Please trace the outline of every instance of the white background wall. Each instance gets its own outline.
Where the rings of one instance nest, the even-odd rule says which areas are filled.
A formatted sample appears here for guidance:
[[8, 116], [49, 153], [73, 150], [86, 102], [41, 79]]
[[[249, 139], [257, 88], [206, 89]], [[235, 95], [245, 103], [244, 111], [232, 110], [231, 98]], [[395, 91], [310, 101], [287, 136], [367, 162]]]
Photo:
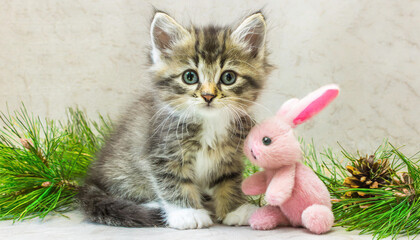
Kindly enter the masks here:
[[352, 0], [330, 0], [308, 1], [290, 0], [274, 1], [206, 1], [202, 0], [184, 1], [72, 0], [1, 0], [0, 5], [0, 111], [6, 110], [6, 101], [11, 109], [18, 108], [22, 100], [33, 113], [54, 118], [63, 118], [65, 107], [79, 105], [92, 114], [100, 112], [116, 117], [132, 98], [140, 91], [147, 91], [146, 48], [149, 44], [148, 28], [152, 13], [152, 6], [167, 11], [184, 24], [191, 22], [199, 24], [230, 24], [247, 14], [264, 7], [268, 21], [268, 46], [272, 53], [270, 59], [277, 67], [270, 77], [269, 88], [260, 100], [269, 110], [262, 110], [258, 113], [260, 118], [273, 114], [283, 101], [294, 96], [300, 97], [326, 83], [335, 82], [341, 85], [342, 93], [332, 105], [313, 120], [298, 129], [300, 135], [308, 139], [313, 138], [318, 145], [330, 145], [336, 147], [337, 141], [351, 150], [360, 149], [362, 153], [373, 150], [387, 136], [396, 145], [407, 145], [405, 152], [414, 153], [420, 149], [420, 1], [398, 0]]

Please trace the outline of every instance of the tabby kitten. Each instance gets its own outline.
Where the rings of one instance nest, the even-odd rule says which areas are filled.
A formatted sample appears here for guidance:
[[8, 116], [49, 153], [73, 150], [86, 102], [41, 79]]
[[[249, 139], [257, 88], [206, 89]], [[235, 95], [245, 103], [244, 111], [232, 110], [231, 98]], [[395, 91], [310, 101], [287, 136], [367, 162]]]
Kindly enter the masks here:
[[241, 190], [242, 172], [244, 167], [242, 148], [243, 142], [252, 125], [252, 120], [247, 110], [257, 98], [271, 66], [266, 61], [265, 41], [266, 24], [262, 13], [256, 13], [248, 17], [235, 29], [209, 26], [204, 28], [193, 27], [186, 29], [165, 13], [157, 12], [154, 17], [151, 26], [152, 47], [151, 52], [151, 68], [153, 84], [149, 92], [143, 94], [123, 117], [90, 168], [87, 179], [78, 196], [79, 202], [87, 217], [92, 221], [111, 225], [132, 227], [166, 225], [173, 228], [182, 229], [200, 228], [212, 225], [214, 220], [230, 225], [246, 225], [255, 207], [246, 203], [246, 199]]

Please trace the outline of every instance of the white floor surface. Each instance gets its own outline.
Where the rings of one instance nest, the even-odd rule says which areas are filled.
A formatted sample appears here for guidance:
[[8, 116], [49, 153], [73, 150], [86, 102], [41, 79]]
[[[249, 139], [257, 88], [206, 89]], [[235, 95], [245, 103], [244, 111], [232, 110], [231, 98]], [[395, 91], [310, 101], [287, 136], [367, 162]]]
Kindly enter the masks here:
[[249, 227], [232, 227], [221, 225], [216, 225], [206, 229], [188, 230], [178, 230], [167, 228], [131, 228], [113, 227], [96, 224], [85, 221], [81, 213], [76, 211], [65, 214], [70, 218], [66, 218], [59, 216], [52, 216], [47, 218], [43, 221], [37, 219], [21, 222], [4, 221], [0, 222], [0, 239], [19, 239], [38, 240], [55, 239], [59, 240], [72, 239], [81, 240], [88, 239], [96, 240], [119, 239], [142, 239], [153, 240], [157, 239], [184, 240], [202, 239], [241, 240], [250, 239], [254, 240], [258, 239], [267, 240], [282, 239], [315, 240], [319, 239], [334, 240], [359, 240], [372, 239], [372, 235], [358, 235], [357, 231], [348, 232], [344, 229], [339, 227], [334, 227], [332, 231], [323, 235], [314, 235], [301, 228], [281, 228], [269, 231], [257, 231], [253, 230]]

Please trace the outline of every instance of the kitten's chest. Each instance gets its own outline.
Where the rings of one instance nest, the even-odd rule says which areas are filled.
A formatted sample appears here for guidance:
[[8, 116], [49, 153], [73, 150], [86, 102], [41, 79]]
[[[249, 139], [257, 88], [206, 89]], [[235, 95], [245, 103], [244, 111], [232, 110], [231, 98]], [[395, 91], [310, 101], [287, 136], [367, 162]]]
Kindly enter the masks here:
[[200, 149], [196, 154], [196, 159], [194, 168], [195, 172], [196, 179], [198, 183], [204, 184], [208, 183], [209, 177], [217, 172], [217, 168], [221, 167], [224, 157], [227, 155], [228, 149], [224, 147], [224, 143], [230, 138], [228, 129], [230, 125], [228, 121], [220, 119], [212, 119], [204, 122], [202, 126], [202, 131], [199, 137], [199, 141], [201, 145]]

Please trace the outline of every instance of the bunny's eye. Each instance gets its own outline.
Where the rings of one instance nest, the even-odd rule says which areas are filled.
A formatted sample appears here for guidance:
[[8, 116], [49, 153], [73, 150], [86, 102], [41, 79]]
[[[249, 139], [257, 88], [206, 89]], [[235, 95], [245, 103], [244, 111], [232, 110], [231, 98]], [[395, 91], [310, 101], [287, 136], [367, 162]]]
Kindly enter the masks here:
[[271, 143], [271, 139], [267, 137], [264, 137], [262, 140], [263, 144], [266, 145], [270, 145]]

